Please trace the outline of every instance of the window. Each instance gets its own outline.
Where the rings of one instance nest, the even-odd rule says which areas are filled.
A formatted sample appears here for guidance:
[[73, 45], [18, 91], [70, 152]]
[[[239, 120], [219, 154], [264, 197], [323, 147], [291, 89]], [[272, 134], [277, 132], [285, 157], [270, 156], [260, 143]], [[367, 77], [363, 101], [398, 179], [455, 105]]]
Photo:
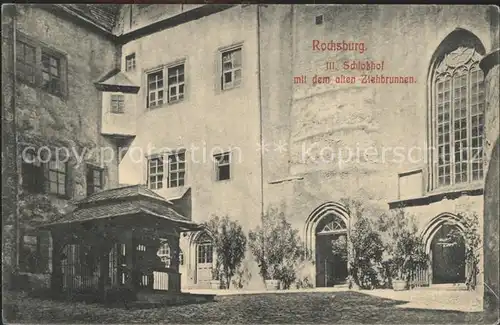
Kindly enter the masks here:
[[35, 236], [31, 236], [25, 235], [24, 237], [23, 235], [21, 260], [20, 259], [21, 268], [24, 272], [35, 273], [38, 271], [39, 251], [39, 247], [38, 238]]
[[174, 154], [169, 155], [168, 160], [168, 188], [175, 187], [184, 186], [185, 176], [185, 152]]
[[164, 171], [163, 158], [159, 157], [149, 159], [148, 164], [148, 184], [149, 188], [154, 190], [163, 188], [163, 179]]
[[315, 17], [315, 24], [318, 25], [322, 25], [323, 23], [323, 15], [319, 15]]
[[[178, 187], [185, 185], [186, 169], [185, 151], [181, 151], [176, 153], [172, 153], [165, 156], [164, 155], [151, 158], [148, 161], [148, 185], [150, 189], [162, 189], [165, 181], [168, 188]], [[167, 171], [166, 180], [164, 180], [165, 176], [165, 168]]]
[[184, 98], [184, 64], [168, 68], [168, 103], [179, 101]]
[[199, 264], [211, 264], [213, 261], [213, 246], [211, 242], [206, 241], [206, 242], [199, 243], [197, 249], [197, 260]]
[[222, 53], [222, 62], [221, 89], [226, 90], [231, 89], [240, 85], [242, 76], [242, 48], [238, 48], [223, 52]]
[[160, 106], [166, 103], [175, 103], [184, 100], [186, 95], [185, 65], [184, 61], [178, 61], [173, 64], [165, 65], [157, 70], [147, 73], [147, 107], [152, 108]]
[[133, 53], [125, 57], [125, 70], [127, 71], [131, 71], [135, 70], [136, 66], [135, 53]]
[[230, 179], [230, 158], [231, 156], [229, 152], [228, 153], [224, 153], [216, 155], [214, 155], [214, 158], [216, 166], [216, 180], [219, 181], [226, 180]]
[[483, 79], [483, 74], [479, 67], [480, 55], [472, 48], [460, 47], [446, 55], [438, 65], [434, 73], [433, 85], [434, 91], [434, 140], [437, 151], [434, 161], [435, 187], [449, 186], [483, 179], [483, 136], [485, 99]]
[[147, 91], [148, 95], [147, 102], [147, 107], [150, 108], [156, 107], [163, 104], [164, 91], [163, 78], [163, 71], [156, 71], [158, 72], [151, 73], [147, 75], [148, 85]]
[[42, 88], [47, 91], [53, 94], [59, 95], [62, 91], [62, 87], [60, 77], [60, 59], [48, 53], [42, 52]]
[[52, 160], [54, 161], [49, 161], [48, 166], [48, 175], [47, 179], [49, 184], [48, 185], [49, 193], [55, 194], [63, 196], [66, 196], [66, 174], [67, 164], [62, 162], [58, 160]]
[[157, 256], [160, 257], [161, 260], [164, 264], [166, 268], [169, 268], [171, 264], [171, 250], [169, 245], [167, 241], [163, 242], [159, 249], [157, 253]]
[[26, 82], [34, 84], [35, 82], [36, 60], [36, 48], [23, 42], [18, 40], [16, 50], [17, 69], [18, 77]]
[[22, 181], [23, 187], [27, 192], [36, 193], [44, 193], [44, 180], [43, 166], [37, 157], [35, 152], [30, 150], [23, 153], [22, 160]]
[[20, 81], [34, 87], [38, 87], [51, 94], [61, 97], [66, 94], [66, 71], [66, 57], [62, 54], [41, 44], [37, 41], [25, 36], [22, 32], [18, 32], [18, 37], [16, 41], [16, 71]]
[[124, 98], [125, 98], [123, 94], [112, 94], [111, 97], [111, 113], [120, 114], [120, 113], [124, 113]]
[[101, 191], [103, 188], [103, 170], [100, 168], [88, 165], [87, 168], [87, 174], [86, 178], [87, 182], [87, 195], [90, 195], [97, 192]]

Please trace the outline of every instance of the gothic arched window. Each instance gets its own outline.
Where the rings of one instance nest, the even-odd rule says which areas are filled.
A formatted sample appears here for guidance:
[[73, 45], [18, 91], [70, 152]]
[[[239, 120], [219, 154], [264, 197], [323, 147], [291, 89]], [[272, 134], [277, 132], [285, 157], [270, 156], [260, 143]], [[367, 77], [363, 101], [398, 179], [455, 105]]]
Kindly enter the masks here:
[[318, 225], [317, 230], [318, 235], [319, 234], [337, 232], [346, 230], [346, 226], [343, 220], [338, 217], [339, 216], [333, 215], [328, 215], [330, 216], [326, 216]]
[[212, 239], [205, 233], [203, 233], [198, 240], [197, 253], [197, 258], [198, 264], [211, 264], [213, 261], [213, 248]]
[[479, 66], [479, 62], [482, 57], [473, 47], [461, 46], [448, 53], [438, 62], [434, 71], [432, 80], [433, 112], [432, 116], [433, 142], [433, 168], [434, 178], [433, 187], [444, 187], [483, 179], [483, 137], [485, 98], [483, 79], [483, 74]]

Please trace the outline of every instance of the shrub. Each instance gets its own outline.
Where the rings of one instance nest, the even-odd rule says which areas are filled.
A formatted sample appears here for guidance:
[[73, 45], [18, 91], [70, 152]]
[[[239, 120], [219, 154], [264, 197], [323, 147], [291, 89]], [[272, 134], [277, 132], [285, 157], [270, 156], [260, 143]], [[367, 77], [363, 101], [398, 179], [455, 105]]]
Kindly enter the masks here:
[[291, 224], [286, 219], [284, 213], [280, 212], [276, 209], [270, 208], [266, 214], [262, 216], [262, 224], [249, 233], [249, 246], [259, 265], [260, 274], [264, 280], [268, 280], [272, 279], [280, 281], [283, 289], [288, 289], [293, 284], [297, 277], [297, 271], [300, 264], [307, 260], [307, 255], [303, 245], [300, 240], [299, 235], [297, 230], [292, 228]]
[[380, 235], [373, 227], [369, 220], [365, 217], [361, 215], [356, 220], [350, 233], [350, 239], [352, 247], [352, 258], [350, 262], [350, 274], [354, 282], [361, 288], [371, 288], [379, 286], [378, 273], [378, 266], [382, 260], [383, 246], [382, 240]]
[[465, 241], [465, 261], [468, 266], [468, 273], [466, 276], [466, 285], [469, 290], [474, 290], [477, 283], [477, 276], [479, 273], [480, 251], [482, 247], [481, 244], [481, 238], [479, 232], [479, 216], [474, 212], [459, 212], [458, 215], [464, 227], [463, 231], [455, 229], [450, 233], [450, 237], [456, 241], [463, 240]]
[[404, 210], [400, 209], [387, 214], [380, 216], [379, 225], [380, 229], [386, 233], [384, 247], [385, 251], [383, 264], [386, 272], [385, 276], [390, 283], [394, 279], [403, 280], [406, 282], [406, 286], [409, 287], [414, 274], [418, 269], [427, 267], [428, 258], [419, 235], [418, 234], [418, 228], [415, 222], [415, 217], [407, 213]]
[[232, 279], [242, 262], [245, 255], [247, 240], [241, 226], [235, 221], [230, 220], [228, 216], [221, 218], [217, 216], [213, 216], [209, 222], [205, 225], [207, 229], [212, 236], [216, 255], [216, 264], [214, 272], [215, 277], [223, 282], [225, 282], [226, 288], [229, 288]]

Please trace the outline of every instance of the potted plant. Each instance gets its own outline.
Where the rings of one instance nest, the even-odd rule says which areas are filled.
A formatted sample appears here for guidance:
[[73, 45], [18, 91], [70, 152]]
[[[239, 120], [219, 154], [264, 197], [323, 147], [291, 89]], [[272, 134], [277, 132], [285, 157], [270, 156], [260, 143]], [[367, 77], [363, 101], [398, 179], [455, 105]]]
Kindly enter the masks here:
[[428, 257], [423, 246], [420, 236], [418, 234], [418, 227], [415, 221], [416, 217], [403, 209], [398, 209], [388, 214], [383, 214], [379, 216], [379, 230], [384, 234], [385, 240], [384, 251], [382, 255], [382, 267], [386, 284], [396, 290], [405, 290], [410, 288], [415, 274], [418, 269], [426, 268]]
[[227, 216], [221, 217], [214, 215], [205, 225], [213, 240], [216, 258], [215, 260], [216, 264], [213, 273], [213, 279], [211, 282], [211, 288], [216, 289], [229, 289], [232, 279], [242, 262], [245, 255], [247, 239], [240, 225]]
[[402, 231], [395, 242], [394, 254], [391, 260], [393, 272], [392, 273], [392, 286], [395, 291], [409, 289], [414, 275], [419, 268], [425, 268], [427, 265], [427, 255], [424, 250], [419, 237], [409, 231]]
[[271, 279], [267, 279], [266, 281], [265, 279], [266, 289], [269, 290], [278, 290], [280, 287], [280, 281], [278, 280]]
[[267, 275], [265, 279], [265, 282], [266, 290], [276, 290], [280, 289], [280, 282], [277, 278], [278, 276], [277, 272], [276, 267], [275, 267], [271, 265], [267, 267]]

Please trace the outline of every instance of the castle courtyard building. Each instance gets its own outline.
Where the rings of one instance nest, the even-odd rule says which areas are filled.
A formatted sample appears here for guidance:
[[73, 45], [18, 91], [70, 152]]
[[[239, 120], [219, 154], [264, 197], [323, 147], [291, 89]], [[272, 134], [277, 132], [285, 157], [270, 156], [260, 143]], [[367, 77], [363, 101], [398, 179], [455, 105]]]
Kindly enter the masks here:
[[[91, 132], [94, 146], [112, 147], [117, 159], [95, 169], [107, 171], [96, 178], [72, 174], [75, 192], [103, 184], [105, 188], [139, 184], [170, 202], [188, 221], [200, 224], [217, 215], [237, 220], [247, 232], [260, 224], [262, 215], [274, 206], [282, 210], [315, 258], [314, 283], [317, 288], [345, 284], [349, 262], [336, 259], [331, 250], [332, 239], [347, 237], [357, 214], [346, 202], [357, 201], [382, 211], [401, 209], [415, 216], [430, 265], [419, 273], [419, 284], [434, 286], [466, 283], [469, 271], [463, 242], [447, 246], [449, 233], [466, 229], [461, 213], [477, 214], [480, 228], [488, 226], [483, 222], [484, 180], [498, 133], [498, 93], [492, 85], [498, 80], [498, 64], [488, 59], [498, 54], [499, 9], [491, 6], [317, 5], [128, 5], [103, 6], [95, 5], [18, 6], [19, 49], [17, 55], [23, 74], [34, 66], [41, 75], [18, 86], [28, 104], [16, 107], [42, 107], [45, 113], [16, 111], [18, 124], [36, 124], [25, 133], [39, 130], [76, 141]], [[157, 252], [167, 267], [175, 260], [183, 289], [208, 288], [213, 277], [215, 251], [210, 235], [202, 230], [182, 232], [177, 248], [166, 243]], [[482, 288], [487, 254], [481, 254], [478, 288]], [[57, 116], [62, 116], [64, 136], [57, 130]], [[46, 49], [59, 49], [63, 54], [44, 54]], [[44, 28], [35, 27], [38, 20], [46, 22]], [[75, 39], [82, 39], [78, 47], [71, 47]], [[62, 113], [50, 112], [60, 106]], [[34, 172], [35, 167], [20, 166]], [[53, 165], [54, 172], [63, 172]]]

